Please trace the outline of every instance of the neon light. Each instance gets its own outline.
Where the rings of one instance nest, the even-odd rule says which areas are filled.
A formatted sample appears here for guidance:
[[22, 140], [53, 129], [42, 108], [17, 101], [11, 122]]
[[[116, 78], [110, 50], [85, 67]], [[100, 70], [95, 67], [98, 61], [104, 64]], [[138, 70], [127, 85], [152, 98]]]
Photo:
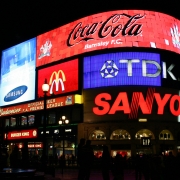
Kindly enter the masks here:
[[[180, 114], [180, 96], [178, 95], [166, 94], [161, 98], [160, 94], [158, 93], [153, 93], [153, 96], [151, 96], [152, 100], [153, 101], [149, 101], [149, 99], [147, 95], [146, 100], [141, 92], [133, 92], [133, 97], [130, 105], [129, 102], [128, 97], [126, 92], [119, 92], [118, 96], [117, 96], [112, 105], [111, 106], [109, 101], [112, 101], [112, 96], [108, 93], [102, 93], [98, 94], [95, 98], [95, 107], [92, 108], [94, 114], [99, 115], [103, 115], [107, 114], [111, 115], [116, 113], [121, 110], [124, 114], [130, 114], [133, 110], [136, 116], [136, 111], [140, 108], [143, 114], [151, 114], [152, 112], [152, 106], [154, 98], [158, 106], [157, 114], [159, 115], [163, 115], [164, 113], [164, 109], [167, 104], [168, 100], [170, 104], [170, 105], [169, 109], [174, 116], [179, 116]], [[178, 107], [175, 108], [175, 106], [178, 102]], [[135, 105], [135, 109], [131, 108]], [[130, 119], [134, 117], [133, 115]]]
[[133, 52], [123, 52], [119, 53], [112, 53], [93, 56], [85, 57], [84, 60], [84, 89], [100, 87], [112, 86], [127, 85], [138, 85], [157, 86], [161, 86], [161, 76], [160, 74], [162, 70], [161, 65], [160, 59], [160, 55], [155, 53]]

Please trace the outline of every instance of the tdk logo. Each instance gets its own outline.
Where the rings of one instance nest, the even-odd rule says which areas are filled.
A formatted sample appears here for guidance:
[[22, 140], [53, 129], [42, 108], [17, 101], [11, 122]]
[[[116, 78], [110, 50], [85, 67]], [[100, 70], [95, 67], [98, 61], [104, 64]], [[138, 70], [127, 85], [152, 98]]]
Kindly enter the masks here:
[[24, 85], [17, 87], [12, 90], [9, 92], [7, 94], [4, 98], [5, 103], [6, 102], [8, 102], [18, 99], [20, 97], [27, 91], [28, 87]]
[[[167, 78], [167, 74], [174, 80], [178, 80], [172, 72], [173, 69], [175, 65], [173, 64], [172, 64], [168, 67], [166, 66], [166, 62], [162, 62], [162, 68], [161, 65], [157, 61], [153, 60], [148, 60], [130, 59], [123, 59], [118, 61], [121, 65], [118, 67], [113, 60], [107, 60], [103, 65], [100, 71], [101, 76], [104, 78], [113, 78], [117, 76], [118, 76], [118, 72], [122, 71], [126, 69], [126, 72], [124, 72], [128, 77], [132, 77], [137, 75], [137, 72], [141, 71], [141, 76], [144, 77], [155, 78], [159, 76], [162, 72], [162, 78]], [[142, 64], [141, 67], [139, 66], [140, 62]], [[123, 69], [120, 69], [121, 68]]]

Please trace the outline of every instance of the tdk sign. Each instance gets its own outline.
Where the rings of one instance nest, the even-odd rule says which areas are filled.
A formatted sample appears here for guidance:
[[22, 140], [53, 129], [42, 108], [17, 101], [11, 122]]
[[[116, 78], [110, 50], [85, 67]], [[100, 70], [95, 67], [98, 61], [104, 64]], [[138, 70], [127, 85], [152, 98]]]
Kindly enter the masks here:
[[9, 102], [17, 99], [23, 95], [27, 90], [27, 86], [23, 85], [18, 87], [17, 87], [12, 90], [9, 92], [7, 94], [4, 98], [5, 103], [6, 102]]
[[168, 68], [165, 62], [160, 62], [160, 55], [156, 53], [152, 53], [130, 52], [123, 52], [121, 53], [113, 53], [94, 56], [84, 58], [84, 88], [92, 88], [106, 86], [132, 85], [138, 85], [157, 86], [161, 86], [161, 78], [167, 78], [167, 73], [173, 80], [177, 80], [172, 71], [175, 65], [171, 64]]

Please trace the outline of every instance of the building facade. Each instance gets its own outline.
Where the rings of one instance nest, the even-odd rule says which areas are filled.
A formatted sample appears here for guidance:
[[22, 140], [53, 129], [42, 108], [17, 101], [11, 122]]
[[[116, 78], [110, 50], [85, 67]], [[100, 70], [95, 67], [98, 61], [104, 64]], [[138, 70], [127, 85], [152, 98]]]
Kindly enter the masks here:
[[[141, 10], [120, 10], [106, 12], [88, 16], [45, 33], [3, 51], [1, 61], [1, 80], [0, 115], [2, 130], [2, 144], [6, 144], [11, 152], [15, 144], [21, 148], [27, 144], [31, 155], [37, 154], [42, 155], [42, 150], [45, 145], [49, 156], [61, 156], [64, 148], [66, 154], [76, 156], [77, 144], [81, 138], [91, 139], [95, 156], [100, 157], [102, 153], [102, 145], [108, 145], [112, 156], [120, 153], [129, 157], [138, 153], [158, 153], [167, 154], [171, 150], [175, 155], [180, 147], [180, 98], [179, 93], [180, 41], [179, 34], [180, 21], [172, 16], [157, 12]], [[49, 85], [49, 90], [45, 99], [42, 86], [46, 80]], [[59, 121], [64, 116], [71, 122], [67, 125], [60, 125]], [[46, 134], [44, 137], [44, 121], [46, 125]], [[43, 144], [45, 136], [47, 143]]]

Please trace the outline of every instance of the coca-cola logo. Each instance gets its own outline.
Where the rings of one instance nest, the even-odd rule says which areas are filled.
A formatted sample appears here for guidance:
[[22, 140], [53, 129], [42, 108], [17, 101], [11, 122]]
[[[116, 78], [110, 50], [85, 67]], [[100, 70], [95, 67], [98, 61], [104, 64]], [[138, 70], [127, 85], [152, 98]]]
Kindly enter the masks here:
[[[142, 34], [142, 24], [138, 24], [137, 21], [145, 17], [145, 15], [136, 14], [136, 15], [131, 16], [127, 14], [123, 13], [124, 14], [115, 14], [111, 16], [106, 20], [105, 21], [97, 22], [90, 24], [84, 25], [82, 24], [84, 23], [80, 22], [73, 28], [68, 37], [67, 42], [67, 46], [72, 46], [82, 41], [86, 41], [91, 40], [96, 38], [93, 36], [97, 36], [100, 38], [105, 38], [109, 36], [113, 37], [112, 38], [117, 36], [121, 33], [122, 36], [137, 36], [141, 34]], [[127, 22], [124, 23], [124, 19], [127, 18]]]

